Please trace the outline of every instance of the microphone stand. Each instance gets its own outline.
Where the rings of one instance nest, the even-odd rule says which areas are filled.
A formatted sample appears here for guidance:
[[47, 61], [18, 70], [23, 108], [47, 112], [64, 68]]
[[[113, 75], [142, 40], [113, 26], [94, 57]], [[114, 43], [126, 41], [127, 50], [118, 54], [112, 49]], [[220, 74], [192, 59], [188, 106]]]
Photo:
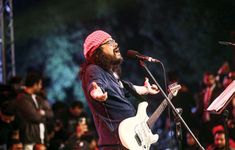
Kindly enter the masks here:
[[229, 112], [226, 108], [222, 114], [224, 118], [224, 123], [225, 137], [225, 144], [226, 150], [230, 149], [229, 148], [229, 135], [227, 122], [228, 120]]
[[177, 117], [182, 123], [186, 128], [188, 131], [192, 136], [195, 140], [199, 146], [201, 150], [205, 150], [197, 139], [188, 126], [184, 120], [174, 106], [166, 94], [155, 79], [149, 70], [144, 62], [145, 61], [139, 60], [140, 67], [141, 66], [142, 66], [154, 82], [157, 86], [160, 91], [167, 101], [170, 106]]
[[[174, 121], [175, 119], [176, 128], [175, 126], [176, 130], [175, 128], [176, 132], [176, 137], [178, 141], [179, 149], [180, 150], [182, 150], [183, 147], [182, 146], [183, 137], [182, 136], [182, 129], [180, 120], [176, 114], [174, 113], [173, 113], [175, 117]], [[183, 110], [180, 111], [179, 109], [179, 112], [177, 107], [176, 109], [179, 115], [182, 115]]]

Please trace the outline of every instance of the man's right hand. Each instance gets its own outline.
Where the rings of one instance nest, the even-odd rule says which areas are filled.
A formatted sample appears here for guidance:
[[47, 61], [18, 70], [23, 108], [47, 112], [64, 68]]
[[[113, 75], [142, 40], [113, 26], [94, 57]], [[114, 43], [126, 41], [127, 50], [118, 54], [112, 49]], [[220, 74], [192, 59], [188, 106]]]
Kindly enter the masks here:
[[103, 92], [99, 86], [98, 86], [96, 82], [92, 82], [92, 87], [93, 85], [92, 91], [90, 93], [91, 97], [96, 100], [99, 101], [106, 101], [108, 97], [107, 92], [103, 93]]

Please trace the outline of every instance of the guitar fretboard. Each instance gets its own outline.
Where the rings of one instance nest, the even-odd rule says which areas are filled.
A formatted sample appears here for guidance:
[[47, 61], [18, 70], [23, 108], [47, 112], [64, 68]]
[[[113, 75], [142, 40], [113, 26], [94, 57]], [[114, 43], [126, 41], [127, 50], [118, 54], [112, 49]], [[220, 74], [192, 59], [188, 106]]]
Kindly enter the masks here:
[[[167, 100], [165, 98], [163, 101], [159, 106], [149, 118], [147, 121], [147, 123], [150, 129], [152, 128], [154, 124], [157, 120], [161, 114], [165, 109], [168, 104]], [[173, 94], [171, 92], [168, 96], [169, 99], [171, 100], [173, 98]]]

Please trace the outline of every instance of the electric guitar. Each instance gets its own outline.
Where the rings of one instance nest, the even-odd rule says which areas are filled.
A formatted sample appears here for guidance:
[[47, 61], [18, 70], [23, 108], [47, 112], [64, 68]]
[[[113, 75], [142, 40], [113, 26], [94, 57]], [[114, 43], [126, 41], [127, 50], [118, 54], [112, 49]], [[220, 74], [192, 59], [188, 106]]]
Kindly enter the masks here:
[[[149, 150], [152, 143], [153, 143], [157, 142], [159, 137], [158, 134], [152, 134], [151, 129], [161, 114], [168, 104], [167, 100], [165, 98], [164, 100], [150, 117], [147, 116], [146, 109], [148, 105], [148, 103], [147, 102], [143, 102], [138, 105], [138, 108], [136, 116], [125, 119], [119, 124], [118, 133], [119, 133], [119, 137], [123, 146], [131, 150]], [[178, 83], [174, 83], [168, 86], [169, 90], [168, 98], [171, 99], [175, 96], [176, 96], [178, 92], [181, 87]]]

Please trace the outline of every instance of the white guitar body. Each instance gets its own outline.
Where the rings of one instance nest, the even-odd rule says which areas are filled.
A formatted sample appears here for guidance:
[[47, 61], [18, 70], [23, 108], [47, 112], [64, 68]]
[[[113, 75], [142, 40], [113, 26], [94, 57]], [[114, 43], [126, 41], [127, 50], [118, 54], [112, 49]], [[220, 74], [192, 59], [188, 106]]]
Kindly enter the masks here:
[[[168, 101], [165, 99], [150, 117], [147, 116], [146, 109], [148, 105], [148, 103], [147, 102], [143, 102], [139, 104], [137, 113], [135, 117], [131, 117], [123, 120], [119, 125], [118, 131], [119, 133], [119, 137], [123, 146], [131, 150], [149, 150], [152, 143], [153, 143], [157, 142], [159, 137], [157, 134], [153, 135], [151, 131], [151, 129], [157, 120], [168, 104]], [[176, 83], [174, 83], [168, 86], [170, 91], [168, 95], [169, 100], [173, 98], [173, 96], [176, 96], [181, 86]]]
[[146, 122], [149, 118], [147, 115], [146, 110], [148, 103], [147, 102], [143, 102], [139, 104], [137, 113], [135, 117], [131, 117], [124, 120], [120, 123], [119, 128], [119, 137], [123, 145], [124, 146], [129, 149], [132, 150], [149, 150], [152, 143], [158, 142], [157, 141], [159, 137], [157, 134], [153, 135], [151, 131]]

